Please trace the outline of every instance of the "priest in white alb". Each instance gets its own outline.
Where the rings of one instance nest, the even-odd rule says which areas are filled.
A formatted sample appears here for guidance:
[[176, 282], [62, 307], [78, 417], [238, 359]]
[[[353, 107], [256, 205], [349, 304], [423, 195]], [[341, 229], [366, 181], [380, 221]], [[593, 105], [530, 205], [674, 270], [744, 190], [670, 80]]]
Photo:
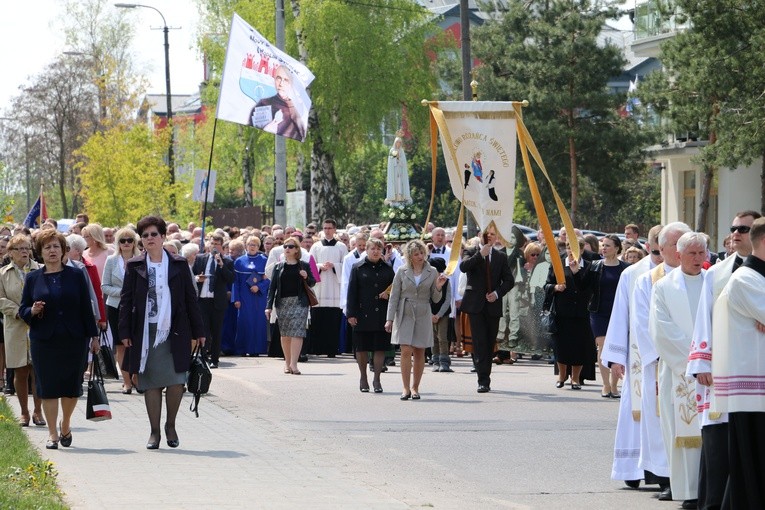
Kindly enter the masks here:
[[649, 332], [654, 341], [659, 358], [659, 405], [661, 426], [670, 466], [670, 482], [673, 500], [683, 500], [683, 508], [697, 508], [698, 485], [701, 451], [701, 435], [698, 416], [695, 379], [686, 375], [687, 366], [694, 326], [703, 284], [703, 267], [707, 254], [707, 239], [704, 233], [690, 232], [682, 235], [677, 242], [677, 249], [680, 265], [678, 269], [656, 283], [652, 295], [652, 306], [649, 318]]
[[686, 374], [696, 378], [697, 405], [699, 414], [702, 438], [701, 467], [699, 477], [699, 508], [720, 508], [728, 481], [728, 413], [710, 412], [709, 408], [714, 388], [712, 377], [712, 359], [714, 338], [712, 336], [712, 317], [714, 304], [732, 275], [751, 253], [752, 249], [749, 232], [754, 221], [761, 216], [759, 212], [751, 210], [737, 213], [731, 224], [730, 242], [734, 253], [711, 267], [705, 274], [701, 297], [698, 308]]
[[659, 500], [672, 501], [672, 492], [669, 479], [670, 473], [669, 463], [660, 421], [657, 394], [658, 370], [658, 361], [659, 355], [648, 329], [652, 290], [655, 283], [673, 271], [679, 264], [677, 252], [677, 241], [684, 234], [691, 231], [689, 226], [679, 221], [667, 225], [661, 229], [658, 240], [659, 250], [664, 261], [648, 272], [641, 275], [638, 279], [633, 290], [634, 312], [630, 317], [631, 327], [635, 332], [642, 370], [642, 378], [640, 408], [640, 429], [641, 447], [639, 464], [642, 469], [664, 479], [659, 482], [661, 490]]
[[709, 409], [713, 412], [729, 413], [729, 480], [722, 508], [765, 508], [765, 442], [762, 437], [765, 430], [765, 334], [760, 327], [765, 321], [765, 218], [759, 218], [753, 222], [750, 232], [752, 253], [732, 276], [715, 304], [712, 334], [715, 340], [712, 370], [714, 389]]
[[615, 480], [623, 480], [628, 487], [637, 488], [641, 479], [646, 479], [646, 483], [651, 483], [651, 475], [646, 473], [639, 467], [640, 447], [640, 414], [642, 368], [634, 330], [630, 328], [630, 320], [632, 305], [631, 295], [638, 277], [647, 272], [663, 261], [658, 250], [658, 235], [662, 227], [658, 225], [649, 230], [648, 249], [653, 248], [656, 253], [646, 257], [624, 270], [619, 280], [600, 362], [610, 368], [612, 373], [619, 378], [624, 377], [614, 444], [614, 455], [611, 478]]

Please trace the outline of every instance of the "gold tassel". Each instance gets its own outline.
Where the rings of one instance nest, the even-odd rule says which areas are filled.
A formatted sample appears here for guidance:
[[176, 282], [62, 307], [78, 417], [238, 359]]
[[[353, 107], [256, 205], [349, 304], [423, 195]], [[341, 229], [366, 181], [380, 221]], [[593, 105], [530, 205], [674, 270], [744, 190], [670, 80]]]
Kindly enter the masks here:
[[700, 448], [702, 445], [702, 438], [699, 436], [688, 436], [684, 437], [676, 437], [673, 445], [677, 448]]
[[637, 411], [632, 411], [632, 416], [634, 421], [640, 421], [641, 419], [641, 411], [639, 410], [635, 410]]

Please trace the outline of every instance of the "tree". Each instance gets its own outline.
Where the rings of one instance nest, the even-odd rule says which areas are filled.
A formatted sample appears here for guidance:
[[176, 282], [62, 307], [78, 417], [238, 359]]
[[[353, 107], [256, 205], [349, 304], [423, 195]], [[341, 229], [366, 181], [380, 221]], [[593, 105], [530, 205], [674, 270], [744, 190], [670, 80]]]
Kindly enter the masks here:
[[[573, 221], [580, 224], [585, 220], [595, 225], [612, 221], [599, 206], [604, 200], [617, 203], [629, 196], [630, 188], [624, 177], [637, 173], [644, 164], [643, 149], [652, 138], [652, 133], [642, 130], [632, 117], [621, 117], [618, 113], [626, 98], [607, 89], [608, 79], [621, 74], [624, 61], [621, 49], [611, 44], [599, 44], [598, 37], [606, 21], [615, 17], [618, 11], [607, 2], [596, 0], [510, 0], [506, 13], [488, 21], [477, 30], [473, 39], [475, 57], [483, 62], [478, 71], [482, 100], [529, 100], [530, 106], [524, 110], [524, 120], [558, 189], [571, 188], [569, 211]], [[531, 211], [527, 187], [521, 186], [522, 199]], [[592, 192], [582, 204], [582, 183]], [[545, 202], [552, 203], [551, 192], [544, 191]]]
[[[407, 0], [377, 1], [363, 4], [311, 0], [292, 3], [287, 19], [287, 34], [295, 34], [287, 39], [287, 53], [298, 56], [317, 76], [309, 91], [314, 105], [310, 113], [308, 139], [303, 145], [287, 140], [288, 152], [294, 155], [289, 164], [294, 168], [297, 160], [296, 153], [302, 153], [311, 168], [311, 219], [318, 220], [329, 215], [344, 218], [347, 214], [339, 190], [341, 181], [364, 187], [367, 181], [359, 176], [356, 158], [364, 146], [379, 139], [381, 122], [392, 112], [401, 112], [404, 107], [411, 113], [410, 123], [412, 132], [422, 131], [427, 121], [427, 112], [418, 104], [422, 98], [431, 96], [436, 87], [432, 65], [424, 48], [428, 36], [439, 31], [431, 22], [429, 11]], [[204, 0], [206, 11], [205, 31], [226, 32], [234, 10], [269, 39], [273, 40], [273, 4], [264, 2], [228, 2], [221, 0]], [[203, 42], [208, 49], [213, 76], [219, 76], [225, 50], [220, 48], [225, 41], [208, 37]]]
[[[31, 183], [36, 194], [38, 178], [41, 183], [52, 183], [58, 198], [52, 202], [53, 210], [58, 210], [67, 218], [70, 213], [78, 210], [80, 188], [72, 157], [73, 153], [94, 130], [98, 123], [96, 92], [87, 78], [81, 71], [74, 57], [63, 56], [47, 65], [39, 75], [33, 77], [23, 92], [12, 100], [10, 111], [23, 127], [23, 131], [28, 140], [28, 148], [23, 144], [16, 146], [19, 151], [28, 150], [37, 178]], [[24, 161], [25, 154], [16, 158]]]
[[189, 220], [195, 216], [197, 205], [188, 198], [192, 184], [179, 178], [173, 189], [170, 185], [167, 168], [162, 159], [169, 140], [169, 133], [166, 129], [155, 136], [143, 123], [131, 126], [117, 126], [102, 132], [95, 133], [81, 148], [77, 153], [79, 157], [78, 168], [82, 185], [86, 208], [92, 221], [97, 221], [105, 225], [123, 225], [129, 222], [135, 222], [146, 214], [169, 215], [171, 192], [177, 196], [187, 196], [187, 200], [179, 200], [177, 204], [178, 211], [173, 217], [178, 221]]
[[762, 129], [765, 124], [763, 85], [765, 81], [765, 56], [761, 51], [765, 36], [762, 20], [765, 15], [765, 3], [761, 1], [721, 0], [675, 0], [672, 7], [690, 24], [690, 29], [678, 33], [662, 45], [661, 58], [666, 72], [652, 74], [640, 90], [641, 99], [662, 116], [667, 128], [675, 132], [689, 132], [692, 137], [709, 141], [696, 160], [703, 168], [703, 178], [696, 230], [705, 231], [710, 191], [718, 168], [750, 164], [755, 158], [763, 157], [761, 180], [761, 208], [765, 208], [765, 134]]
[[67, 0], [65, 8], [65, 16], [58, 20], [66, 36], [66, 43], [69, 49], [68, 53], [77, 55], [84, 64], [84, 69], [89, 71], [92, 81], [98, 92], [99, 120], [101, 124], [113, 124], [131, 120], [138, 105], [138, 99], [144, 88], [144, 80], [135, 68], [130, 50], [135, 31], [134, 24], [129, 22], [129, 10], [115, 9], [111, 0]]

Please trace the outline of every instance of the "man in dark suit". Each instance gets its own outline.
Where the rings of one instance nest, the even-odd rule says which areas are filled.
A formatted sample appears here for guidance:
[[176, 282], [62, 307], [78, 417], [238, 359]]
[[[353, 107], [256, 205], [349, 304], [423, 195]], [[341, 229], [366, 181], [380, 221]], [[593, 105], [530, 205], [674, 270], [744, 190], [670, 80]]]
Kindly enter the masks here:
[[217, 368], [221, 349], [221, 337], [225, 313], [229, 302], [228, 287], [233, 283], [235, 278], [233, 262], [230, 258], [222, 255], [223, 238], [213, 234], [209, 243], [209, 252], [197, 257], [192, 269], [198, 289], [198, 301], [206, 331], [206, 335], [210, 340], [208, 351], [211, 360], [210, 367]]
[[484, 393], [490, 391], [491, 364], [499, 326], [499, 320], [502, 314], [502, 297], [513, 288], [514, 282], [506, 254], [493, 248], [497, 238], [495, 227], [490, 224], [485, 230], [483, 236], [483, 245], [473, 256], [460, 262], [460, 270], [467, 275], [467, 287], [462, 299], [461, 312], [468, 313], [473, 341], [473, 353], [478, 379], [478, 393]]

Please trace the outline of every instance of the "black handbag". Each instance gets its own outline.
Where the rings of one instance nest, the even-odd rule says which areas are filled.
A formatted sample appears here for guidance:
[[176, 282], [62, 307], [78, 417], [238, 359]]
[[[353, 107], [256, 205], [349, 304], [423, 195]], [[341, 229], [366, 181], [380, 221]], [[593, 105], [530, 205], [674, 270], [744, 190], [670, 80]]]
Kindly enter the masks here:
[[98, 363], [99, 364], [103, 375], [108, 378], [120, 379], [120, 374], [117, 368], [115, 358], [112, 350], [109, 344], [106, 331], [102, 331], [100, 335], [100, 350], [96, 355]]
[[208, 393], [212, 378], [212, 374], [201, 348], [201, 346], [198, 342], [192, 354], [187, 381], [187, 390], [194, 395], [189, 410], [195, 413], [196, 417], [199, 417], [198, 408], [198, 404], [202, 395]]
[[88, 382], [88, 387], [86, 411], [86, 419], [92, 421], [99, 421], [110, 420], [112, 416], [109, 403], [104, 385], [103, 375], [99, 363], [94, 363], [90, 378]]
[[551, 335], [557, 332], [556, 320], [555, 301], [554, 295], [551, 298], [551, 303], [548, 309], [543, 309], [540, 315], [540, 323], [543, 334]]

